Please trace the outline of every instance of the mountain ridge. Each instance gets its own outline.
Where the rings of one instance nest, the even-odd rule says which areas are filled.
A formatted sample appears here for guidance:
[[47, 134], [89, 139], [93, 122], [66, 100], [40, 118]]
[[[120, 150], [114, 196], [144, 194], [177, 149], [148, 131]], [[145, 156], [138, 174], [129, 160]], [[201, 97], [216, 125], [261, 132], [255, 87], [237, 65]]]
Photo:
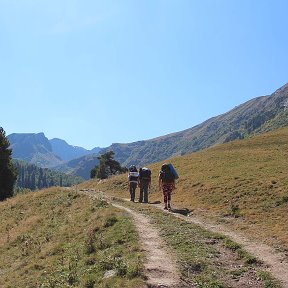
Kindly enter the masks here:
[[229, 142], [236, 139], [242, 139], [251, 135], [263, 133], [288, 125], [288, 111], [284, 109], [283, 103], [288, 100], [288, 84], [285, 84], [270, 95], [266, 96], [260, 96], [249, 100], [220, 115], [212, 117], [197, 125], [187, 129], [148, 140], [141, 141], [125, 144], [115, 143], [100, 152], [105, 152], [112, 149], [115, 153], [115, 157], [122, 165], [127, 166], [132, 164], [143, 165], [160, 161], [179, 155], [182, 155], [201, 150], [217, 144]]
[[38, 133], [13, 133], [7, 136], [10, 143], [10, 147], [12, 150], [12, 155], [13, 159], [22, 160], [31, 164], [34, 164], [42, 168], [52, 168], [63, 164], [70, 161], [90, 154], [94, 154], [100, 151], [101, 147], [96, 147], [91, 150], [86, 149], [78, 146], [74, 146], [69, 144], [64, 140], [58, 138], [48, 139], [43, 132]]
[[[287, 103], [288, 95], [288, 82], [270, 95], [256, 97], [249, 100], [220, 115], [212, 117], [199, 124], [187, 129], [147, 140], [142, 140], [129, 143], [114, 143], [105, 148], [96, 147], [97, 153], [88, 153], [80, 147], [70, 145], [65, 141], [60, 139], [61, 145], [66, 144], [78, 155], [79, 149], [85, 154], [69, 161], [63, 161], [62, 159], [68, 158], [60, 148], [57, 154], [64, 157], [60, 160], [58, 155], [53, 155], [59, 160], [49, 166], [55, 168], [60, 171], [80, 176], [88, 180], [90, 176], [91, 165], [97, 165], [97, 155], [105, 153], [111, 150], [115, 153], [115, 159], [120, 162], [122, 166], [127, 166], [134, 164], [138, 166], [142, 166], [174, 157], [198, 151], [215, 145], [249, 137], [253, 135], [264, 133], [288, 125], [288, 110], [284, 104]], [[48, 162], [48, 160], [36, 154], [35, 158], [29, 159], [35, 163], [43, 158]], [[46, 156], [49, 157], [53, 146], [50, 142], [51, 149], [46, 145]], [[13, 149], [13, 159], [16, 152]], [[44, 133], [40, 133], [43, 139]], [[90, 152], [95, 151], [93, 148]], [[77, 154], [75, 150], [78, 150]]]

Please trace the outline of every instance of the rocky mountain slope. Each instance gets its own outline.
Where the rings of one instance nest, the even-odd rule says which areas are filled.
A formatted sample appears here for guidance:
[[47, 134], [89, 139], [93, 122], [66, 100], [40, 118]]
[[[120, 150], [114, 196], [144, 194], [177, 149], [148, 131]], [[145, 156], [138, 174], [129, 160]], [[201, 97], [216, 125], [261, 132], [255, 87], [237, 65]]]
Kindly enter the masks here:
[[52, 144], [52, 147], [53, 153], [60, 157], [63, 161], [68, 161], [79, 158], [86, 155], [91, 154], [97, 153], [99, 152], [101, 148], [97, 147], [91, 150], [88, 150], [84, 148], [76, 146], [69, 145], [66, 141], [58, 138], [54, 138], [48, 141]]
[[13, 158], [22, 159], [31, 163], [37, 164], [41, 167], [56, 167], [60, 171], [73, 174], [88, 179], [90, 175], [90, 170], [98, 163], [97, 154], [102, 154], [108, 151], [113, 150], [115, 154], [115, 159], [120, 162], [122, 166], [128, 166], [134, 164], [141, 166], [159, 161], [179, 155], [183, 155], [210, 147], [217, 144], [228, 142], [233, 140], [246, 138], [252, 135], [274, 130], [281, 127], [288, 125], [288, 110], [285, 105], [288, 103], [288, 83], [269, 96], [263, 96], [252, 99], [219, 116], [213, 117], [200, 124], [186, 130], [148, 140], [135, 142], [126, 144], [120, 143], [115, 143], [108, 147], [102, 149], [98, 148], [88, 151], [83, 148], [69, 145], [64, 140], [56, 139], [48, 140], [43, 133], [35, 134], [13, 134], [8, 136], [13, 152]]
[[60, 164], [63, 162], [62, 159], [55, 154], [52, 149], [52, 145], [44, 134], [44, 133], [16, 133], [8, 135], [8, 139], [10, 143], [10, 147], [12, 150], [12, 155], [13, 159], [24, 160], [25, 162], [32, 163], [40, 167], [52, 167]]
[[144, 165], [166, 159], [178, 155], [182, 155], [203, 149], [214, 145], [248, 137], [250, 135], [257, 134], [269, 131], [288, 125], [288, 109], [284, 106], [288, 99], [288, 84], [286, 84], [271, 95], [267, 96], [257, 97], [238, 106], [224, 114], [211, 118], [204, 122], [198, 125], [186, 130], [153, 139], [145, 141], [140, 141], [127, 144], [113, 144], [100, 152], [105, 152], [112, 149], [115, 153], [115, 158], [123, 165], [129, 166], [131, 164]]
[[99, 152], [100, 148], [98, 147], [91, 150], [86, 149], [81, 147], [69, 145], [66, 141], [56, 138], [50, 140], [42, 133], [16, 133], [8, 135], [8, 137], [13, 154], [13, 159], [23, 160], [25, 162], [37, 165], [38, 167], [47, 168], [51, 168], [81, 157]]
[[89, 154], [76, 159], [71, 160], [53, 168], [54, 170], [72, 175], [81, 177], [86, 180], [90, 179], [90, 172], [95, 166], [99, 164], [99, 161], [97, 157], [100, 155], [96, 154]]

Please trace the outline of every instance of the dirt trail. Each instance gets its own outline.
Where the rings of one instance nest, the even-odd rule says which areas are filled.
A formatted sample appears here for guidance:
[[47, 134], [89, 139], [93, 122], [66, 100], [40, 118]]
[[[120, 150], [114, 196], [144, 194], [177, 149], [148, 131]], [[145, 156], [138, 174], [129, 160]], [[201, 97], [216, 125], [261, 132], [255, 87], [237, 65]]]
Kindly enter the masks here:
[[[271, 247], [265, 244], [256, 242], [252, 242], [242, 235], [229, 230], [225, 227], [221, 225], [209, 223], [208, 221], [192, 215], [188, 217], [180, 214], [174, 213], [172, 212], [173, 215], [184, 220], [198, 225], [210, 231], [222, 234], [228, 237], [239, 244], [242, 245], [245, 250], [253, 255], [259, 259], [267, 266], [266, 270], [282, 283], [284, 287], [288, 288], [288, 267], [287, 256], [277, 251]], [[158, 205], [152, 205], [157, 207], [158, 209], [162, 209], [162, 206]], [[164, 211], [164, 212], [171, 213], [171, 212]]]
[[[176, 268], [167, 264], [172, 263], [176, 263], [176, 261], [170, 260], [171, 254], [166, 252], [167, 250], [156, 229], [149, 222], [148, 218], [128, 208], [118, 204], [113, 203], [112, 198], [104, 196], [102, 192], [102, 197], [104, 197], [114, 206], [125, 210], [132, 215], [135, 221], [141, 240], [143, 244], [143, 248], [147, 255], [147, 262], [145, 266], [148, 279], [148, 287], [181, 287], [178, 274]], [[153, 207], [163, 210], [164, 213], [170, 213], [176, 217], [177, 217], [191, 223], [197, 224], [210, 231], [222, 234], [228, 237], [237, 243], [242, 245], [244, 249], [262, 261], [267, 266], [266, 270], [272, 274], [277, 279], [281, 282], [284, 288], [288, 288], [288, 267], [287, 256], [277, 251], [271, 247], [262, 243], [254, 242], [250, 241], [244, 236], [232, 231], [225, 227], [219, 224], [211, 223], [208, 220], [192, 215], [188, 217], [177, 213], [169, 212], [163, 209], [162, 205], [153, 204]], [[129, 199], [121, 199], [124, 200], [129, 201]], [[95, 190], [93, 194], [95, 197]]]
[[146, 263], [144, 263], [146, 275], [148, 278], [147, 283], [149, 287], [181, 287], [178, 285], [180, 281], [179, 274], [175, 265], [176, 262], [168, 251], [158, 232], [156, 228], [152, 226], [152, 225], [147, 217], [119, 204], [112, 203], [113, 206], [119, 208], [128, 212], [133, 218], [135, 222], [138, 231], [142, 246], [142, 248], [145, 252], [146, 258]]
[[144, 273], [147, 278], [146, 282], [149, 288], [179, 288], [184, 286], [180, 284], [180, 274], [177, 270], [176, 265], [175, 266], [176, 261], [167, 247], [160, 236], [157, 229], [151, 224], [149, 218], [145, 216], [119, 204], [114, 203], [113, 200], [101, 193], [89, 190], [84, 191], [91, 197], [99, 199], [100, 198], [105, 198], [106, 201], [114, 206], [127, 212], [133, 217], [140, 239], [141, 243], [146, 259], [144, 265], [145, 269]]
[[[269, 272], [277, 279], [281, 282], [284, 288], [288, 288], [288, 267], [287, 256], [282, 253], [278, 252], [271, 247], [265, 244], [257, 242], [253, 242], [249, 240], [244, 236], [238, 233], [231, 231], [225, 227], [219, 224], [211, 223], [210, 224], [208, 220], [192, 215], [188, 217], [177, 213], [173, 213], [173, 208], [172, 213], [165, 210], [163, 210], [163, 205], [159, 204], [153, 204], [153, 206], [161, 210], [165, 213], [170, 213], [176, 217], [184, 220], [188, 222], [196, 224], [210, 231], [222, 234], [228, 237], [237, 243], [243, 246], [244, 249], [263, 262], [267, 266], [266, 269]], [[130, 199], [122, 199], [128, 201]]]

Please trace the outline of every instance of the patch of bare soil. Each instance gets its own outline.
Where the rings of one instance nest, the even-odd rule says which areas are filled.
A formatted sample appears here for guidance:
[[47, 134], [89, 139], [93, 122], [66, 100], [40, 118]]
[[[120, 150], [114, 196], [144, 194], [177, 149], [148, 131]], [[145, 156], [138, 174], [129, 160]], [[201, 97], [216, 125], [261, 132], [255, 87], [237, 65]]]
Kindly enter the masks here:
[[[265, 244], [251, 241], [244, 236], [229, 230], [225, 227], [219, 224], [211, 223], [206, 219], [202, 219], [191, 214], [189, 217], [181, 215], [177, 213], [173, 213], [173, 208], [171, 213], [176, 217], [178, 217], [192, 223], [199, 225], [208, 230], [214, 232], [222, 234], [228, 237], [237, 243], [241, 245], [248, 252], [252, 255], [256, 257], [263, 263], [265, 270], [269, 272], [277, 279], [282, 283], [283, 287], [288, 287], [288, 267], [287, 256], [277, 251], [273, 248]], [[162, 209], [161, 205], [157, 205], [157, 208]], [[247, 287], [258, 287], [253, 285]], [[238, 287], [241, 287], [240, 282]]]
[[[159, 234], [156, 228], [152, 226], [147, 217], [128, 208], [118, 204], [113, 203], [112, 199], [109, 200], [114, 206], [127, 211], [134, 219], [142, 244], [143, 249], [146, 253], [147, 259], [145, 266], [145, 270], [147, 278], [148, 287], [173, 287], [177, 288], [186, 287], [180, 279], [179, 274], [174, 264], [176, 262], [168, 251]], [[175, 216], [191, 223], [197, 224], [210, 231], [223, 234], [242, 246], [248, 252], [259, 259], [263, 263], [264, 269], [269, 272], [282, 283], [283, 287], [288, 287], [288, 263], [285, 255], [262, 243], [254, 242], [248, 239], [244, 236], [229, 230], [225, 227], [219, 224], [211, 223], [208, 220], [192, 215], [187, 216], [174, 212], [178, 210], [173, 208], [171, 212], [163, 210], [163, 205], [154, 204], [153, 207], [157, 207], [166, 213], [170, 213]], [[263, 283], [260, 283], [256, 272], [251, 271], [241, 275], [241, 277], [237, 277], [237, 281], [226, 282], [231, 287], [253, 287], [257, 288], [263, 287]], [[219, 245], [218, 250], [220, 251], [219, 255], [218, 264], [232, 272], [238, 270], [240, 264], [233, 253], [229, 253], [229, 249], [221, 248]], [[188, 287], [194, 287], [190, 285]], [[95, 195], [95, 190], [93, 194]]]
[[216, 265], [220, 266], [229, 273], [225, 273], [230, 276], [223, 279], [223, 281], [228, 287], [239, 288], [245, 288], [249, 287], [258, 288], [263, 288], [263, 281], [261, 281], [257, 275], [257, 270], [246, 269], [241, 258], [234, 252], [230, 249], [225, 248], [216, 241], [215, 245], [218, 252], [218, 257]]
[[133, 218], [138, 231], [143, 251], [145, 252], [146, 258], [146, 263], [144, 263], [145, 269], [145, 273], [148, 279], [147, 280], [148, 287], [180, 287], [180, 281], [179, 274], [175, 265], [176, 261], [168, 250], [168, 249], [162, 240], [156, 228], [152, 225], [147, 217], [119, 204], [112, 203], [113, 206], [119, 208], [128, 212]]
[[[176, 265], [176, 261], [161, 238], [159, 234], [157, 229], [151, 224], [149, 218], [145, 216], [119, 204], [113, 203], [112, 199], [105, 199], [114, 206], [120, 209], [124, 210], [131, 215], [134, 220], [136, 228], [137, 228], [143, 251], [146, 256], [146, 260], [144, 264], [145, 269], [144, 273], [147, 278], [146, 284], [148, 288], [177, 288], [186, 287], [183, 283], [181, 285], [180, 274], [177, 269]], [[93, 197], [97, 197], [95, 191], [91, 190], [86, 190], [82, 191], [88, 194]], [[101, 197], [105, 197], [103, 193]]]

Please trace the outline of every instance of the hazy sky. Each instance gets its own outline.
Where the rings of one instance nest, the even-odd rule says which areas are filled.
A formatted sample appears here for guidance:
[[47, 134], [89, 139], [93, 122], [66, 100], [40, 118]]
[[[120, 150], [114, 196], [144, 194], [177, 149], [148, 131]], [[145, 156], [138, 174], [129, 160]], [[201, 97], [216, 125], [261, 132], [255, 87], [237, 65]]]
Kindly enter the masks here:
[[8, 135], [12, 133], [35, 133], [44, 132], [48, 138], [62, 138], [70, 144], [90, 149], [97, 146], [104, 147], [116, 142], [125, 143], [152, 138], [192, 127], [211, 117], [219, 115], [252, 98], [272, 93], [287, 82], [288, 52], [287, 22], [288, 0], [127, 0], [117, 1], [101, 0], [0, 0], [0, 124]]

